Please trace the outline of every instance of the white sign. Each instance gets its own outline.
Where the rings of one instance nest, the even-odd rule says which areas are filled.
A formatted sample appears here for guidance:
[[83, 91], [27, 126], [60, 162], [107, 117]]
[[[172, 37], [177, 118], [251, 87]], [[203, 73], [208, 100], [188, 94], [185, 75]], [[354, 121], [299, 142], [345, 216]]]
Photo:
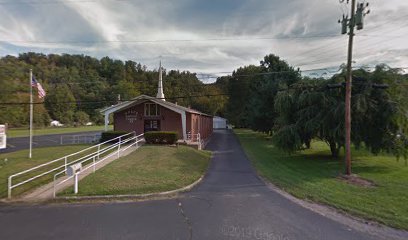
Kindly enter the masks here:
[[0, 125], [0, 149], [5, 149], [7, 145], [6, 142], [7, 138], [6, 137], [6, 126], [4, 125]]
[[128, 122], [133, 123], [136, 121], [137, 121], [138, 116], [138, 112], [136, 110], [130, 109], [132, 110], [128, 110], [125, 114], [125, 118]]
[[0, 135], [0, 149], [5, 149], [6, 147], [6, 135]]

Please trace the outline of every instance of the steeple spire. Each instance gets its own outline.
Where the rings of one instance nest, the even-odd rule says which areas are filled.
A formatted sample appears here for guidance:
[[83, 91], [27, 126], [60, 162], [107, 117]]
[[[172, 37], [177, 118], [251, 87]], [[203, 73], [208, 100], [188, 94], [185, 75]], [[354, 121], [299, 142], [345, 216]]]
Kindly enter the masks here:
[[161, 100], [165, 101], [165, 97], [163, 91], [162, 74], [162, 70], [161, 59], [160, 61], [159, 72], [159, 76], [158, 91], [156, 97], [157, 98]]

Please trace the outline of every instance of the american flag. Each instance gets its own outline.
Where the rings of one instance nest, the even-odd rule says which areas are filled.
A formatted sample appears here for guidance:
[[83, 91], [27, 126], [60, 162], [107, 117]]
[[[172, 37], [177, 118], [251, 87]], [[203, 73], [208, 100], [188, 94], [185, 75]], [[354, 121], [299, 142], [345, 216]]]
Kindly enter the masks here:
[[41, 84], [36, 80], [34, 76], [32, 76], [31, 86], [35, 88], [37, 88], [38, 92], [38, 97], [42, 99], [43, 98], [46, 96], [46, 93]]

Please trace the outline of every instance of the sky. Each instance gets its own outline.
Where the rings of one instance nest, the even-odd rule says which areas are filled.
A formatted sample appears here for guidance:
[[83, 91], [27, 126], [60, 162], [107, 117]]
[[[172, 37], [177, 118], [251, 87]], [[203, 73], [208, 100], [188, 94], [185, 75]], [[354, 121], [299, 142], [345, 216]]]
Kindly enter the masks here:
[[[239, 67], [253, 64], [257, 66], [264, 56], [272, 53], [279, 56], [290, 64], [306, 73], [321, 75], [333, 73], [341, 64], [346, 62], [348, 36], [340, 34], [341, 27], [337, 20], [350, 13], [350, 4], [336, 0], [170, 0], [0, 0], [0, 56], [15, 55], [26, 52], [85, 54], [99, 58], [106, 56], [122, 60], [132, 60], [145, 65], [150, 69], [157, 69], [161, 58], [165, 69], [187, 70], [198, 73], [199, 78], [206, 82], [213, 82], [216, 76], [226, 75]], [[363, 2], [369, 2], [370, 13], [364, 19], [364, 29], [356, 32], [354, 48], [354, 67], [365, 66], [371, 67], [379, 63], [385, 63], [392, 67], [408, 68], [408, 0], [372, 0]]]

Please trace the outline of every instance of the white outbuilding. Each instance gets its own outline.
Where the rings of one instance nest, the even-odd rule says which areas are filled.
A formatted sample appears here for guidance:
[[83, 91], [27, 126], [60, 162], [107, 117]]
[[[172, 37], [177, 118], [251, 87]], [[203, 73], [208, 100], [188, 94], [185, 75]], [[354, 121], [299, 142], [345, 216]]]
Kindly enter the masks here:
[[58, 121], [57, 120], [53, 120], [50, 122], [50, 126], [53, 127], [61, 127], [65, 125], [63, 124], [62, 124]]
[[227, 119], [221, 117], [215, 116], [213, 118], [213, 129], [226, 129], [227, 127]]

